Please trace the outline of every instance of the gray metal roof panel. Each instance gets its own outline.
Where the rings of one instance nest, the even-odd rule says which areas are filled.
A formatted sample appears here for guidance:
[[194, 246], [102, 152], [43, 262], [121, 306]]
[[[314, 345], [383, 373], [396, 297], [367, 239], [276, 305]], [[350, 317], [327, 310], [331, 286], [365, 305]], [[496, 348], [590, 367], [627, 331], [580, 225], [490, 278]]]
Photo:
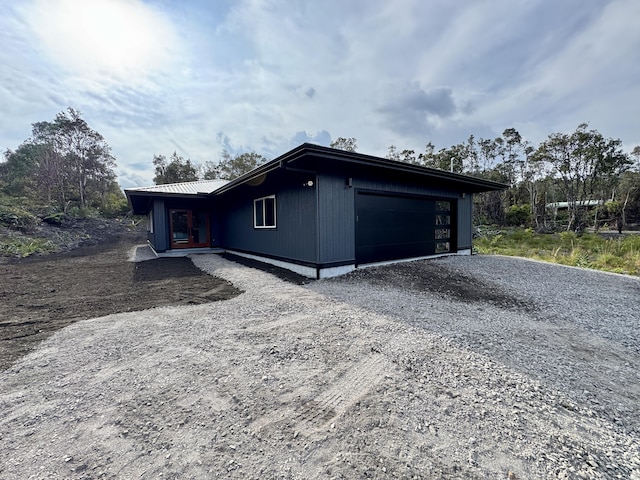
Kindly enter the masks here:
[[198, 181], [158, 185], [130, 188], [126, 189], [126, 191], [142, 193], [163, 193], [185, 195], [210, 194], [227, 184], [228, 180], [202, 180]]

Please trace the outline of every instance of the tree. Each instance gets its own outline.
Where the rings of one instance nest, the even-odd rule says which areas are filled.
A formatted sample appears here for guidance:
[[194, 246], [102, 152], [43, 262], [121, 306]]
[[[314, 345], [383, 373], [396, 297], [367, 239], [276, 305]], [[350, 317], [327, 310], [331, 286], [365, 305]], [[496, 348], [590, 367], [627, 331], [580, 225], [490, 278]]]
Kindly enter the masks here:
[[198, 172], [196, 166], [193, 165], [190, 159], [185, 159], [179, 155], [174, 151], [168, 162], [164, 155], [154, 155], [153, 162], [155, 169], [154, 183], [158, 185], [161, 184], [168, 184], [195, 181], [198, 181]]
[[449, 171], [456, 173], [462, 173], [463, 169], [463, 160], [467, 155], [464, 144], [455, 145], [447, 149], [444, 148], [435, 153], [433, 144], [429, 142], [424, 153], [419, 154], [418, 158], [421, 165], [432, 168]]
[[400, 161], [400, 154], [395, 146], [396, 145], [390, 145], [388, 148], [388, 154], [384, 157], [390, 160], [399, 161]]
[[500, 156], [501, 146], [501, 142], [498, 142], [496, 138], [495, 140], [481, 138], [477, 143], [479, 147], [478, 159], [481, 164], [481, 171], [486, 172], [493, 168], [496, 165], [498, 156]]
[[631, 155], [634, 164], [633, 169], [637, 171], [638, 172], [640, 172], [640, 146], [635, 146], [631, 153]]
[[81, 112], [70, 107], [66, 111], [58, 113], [53, 122], [40, 122], [33, 124], [32, 138], [34, 143], [45, 147], [46, 153], [41, 159], [50, 167], [56, 167], [59, 200], [64, 203], [69, 200], [76, 201], [80, 208], [86, 208], [89, 203], [91, 193], [97, 190], [105, 190], [116, 178], [114, 171], [115, 163], [110, 147], [98, 132], [90, 128], [86, 121], [81, 116]]
[[502, 137], [502, 149], [503, 161], [501, 166], [508, 180], [509, 185], [513, 188], [516, 182], [516, 177], [517, 167], [521, 159], [523, 150], [525, 147], [520, 133], [514, 128], [509, 128], [504, 130]]
[[254, 152], [240, 154], [233, 157], [224, 149], [222, 153], [222, 158], [218, 165], [218, 178], [226, 180], [232, 180], [245, 174], [261, 165], [267, 161], [267, 159], [261, 155]]
[[352, 138], [339, 137], [338, 139], [330, 143], [330, 147], [333, 148], [351, 152], [356, 152], [357, 148], [357, 142], [356, 138], [350, 137]]
[[80, 112], [70, 107], [65, 111], [58, 113], [53, 121], [43, 121], [32, 124], [32, 135], [14, 151], [9, 150], [4, 154], [5, 162], [0, 165], [0, 180], [5, 193], [57, 205], [65, 210], [71, 206], [76, 206], [82, 209], [89, 207], [99, 207], [108, 192], [113, 192], [116, 186], [115, 160], [107, 143], [99, 133], [91, 128], [82, 117]]
[[212, 161], [208, 161], [203, 164], [200, 164], [198, 167], [199, 174], [197, 175], [203, 180], [213, 180], [217, 179], [219, 174], [218, 171], [218, 164]]
[[579, 231], [583, 228], [581, 215], [582, 207], [587, 200], [604, 200], [608, 190], [612, 189], [618, 181], [621, 174], [629, 168], [631, 164], [629, 157], [621, 151], [621, 140], [605, 139], [597, 130], [587, 130], [588, 124], [582, 123], [572, 134], [554, 133], [549, 135], [548, 139], [539, 146], [534, 155], [537, 161], [547, 162], [552, 168], [552, 174], [559, 178], [562, 191], [568, 203], [569, 220], [567, 230], [575, 229]]
[[15, 151], [7, 150], [4, 154], [5, 163], [0, 164], [0, 181], [4, 192], [12, 196], [30, 196], [35, 193], [38, 164], [37, 160], [42, 154], [38, 151], [40, 146], [29, 143], [23, 143]]

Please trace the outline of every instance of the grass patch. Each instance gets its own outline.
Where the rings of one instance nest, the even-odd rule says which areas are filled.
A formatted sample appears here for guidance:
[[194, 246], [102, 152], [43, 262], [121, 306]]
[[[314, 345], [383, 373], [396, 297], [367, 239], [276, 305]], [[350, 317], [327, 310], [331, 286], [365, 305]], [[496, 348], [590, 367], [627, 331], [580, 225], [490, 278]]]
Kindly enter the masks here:
[[0, 256], [23, 257], [38, 253], [51, 253], [57, 251], [57, 246], [52, 242], [48, 240], [40, 238], [6, 236], [5, 236], [0, 236]]
[[630, 235], [619, 238], [608, 238], [595, 234], [585, 234], [578, 236], [572, 232], [565, 232], [550, 234], [537, 234], [529, 229], [502, 229], [498, 231], [487, 231], [474, 240], [474, 250], [479, 253], [486, 254], [496, 254], [531, 258], [560, 264], [594, 269], [617, 273], [640, 275], [640, 235]]

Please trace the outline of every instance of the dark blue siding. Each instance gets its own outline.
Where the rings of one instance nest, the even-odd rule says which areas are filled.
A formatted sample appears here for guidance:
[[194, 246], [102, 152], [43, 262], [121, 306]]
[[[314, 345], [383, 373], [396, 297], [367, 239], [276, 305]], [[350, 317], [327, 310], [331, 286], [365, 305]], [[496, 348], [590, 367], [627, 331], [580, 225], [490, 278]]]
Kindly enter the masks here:
[[[288, 186], [276, 179], [268, 179], [262, 185], [255, 187], [246, 187], [237, 195], [228, 195], [220, 197], [220, 202], [225, 211], [221, 232], [223, 247], [232, 250], [237, 250], [304, 263], [317, 263], [316, 230], [316, 184], [312, 187], [303, 186], [303, 180], [289, 178]], [[276, 215], [277, 227], [273, 229], [255, 229], [253, 223], [253, 200], [269, 195], [276, 195]]]
[[472, 245], [472, 218], [473, 196], [472, 194], [466, 194], [464, 198], [458, 198], [458, 218], [457, 222], [458, 226], [458, 249], [470, 249]]
[[409, 194], [439, 197], [458, 198], [459, 193], [440, 189], [435, 186], [426, 186], [414, 184], [400, 183], [371, 178], [359, 179], [354, 178], [353, 181], [354, 188], [358, 188], [383, 192]]
[[[305, 264], [326, 266], [355, 263], [356, 258], [356, 192], [361, 191], [387, 193], [391, 195], [415, 195], [436, 198], [447, 198], [453, 200], [458, 209], [454, 214], [454, 229], [458, 231], [451, 237], [454, 242], [452, 250], [469, 248], [471, 243], [471, 195], [460, 196], [462, 192], [447, 190], [436, 185], [414, 184], [410, 178], [387, 178], [383, 175], [369, 172], [337, 172], [309, 173], [278, 170], [269, 173], [263, 183], [253, 186], [246, 184], [217, 197], [212, 210], [212, 217], [220, 213], [212, 223], [214, 243], [224, 248]], [[277, 227], [273, 229], [256, 229], [253, 225], [253, 200], [275, 194], [276, 200]], [[304, 186], [309, 180], [313, 180], [313, 186]]]
[[318, 175], [319, 223], [319, 263], [340, 262], [353, 262], [355, 258], [355, 222], [354, 189], [348, 186], [344, 177], [325, 175]]
[[154, 199], [153, 204], [153, 237], [152, 244], [155, 250], [159, 252], [163, 252], [167, 250], [168, 246], [168, 237], [169, 225], [167, 221], [167, 214], [165, 210], [165, 203], [163, 199]]

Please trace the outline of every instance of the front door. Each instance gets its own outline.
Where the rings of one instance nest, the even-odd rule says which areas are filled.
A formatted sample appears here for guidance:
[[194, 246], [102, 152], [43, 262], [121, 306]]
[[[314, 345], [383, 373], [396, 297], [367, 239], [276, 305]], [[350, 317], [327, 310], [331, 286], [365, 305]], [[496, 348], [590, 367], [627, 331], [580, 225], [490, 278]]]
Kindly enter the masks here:
[[170, 209], [171, 243], [171, 248], [184, 248], [205, 247], [209, 247], [209, 227], [208, 214], [203, 211], [198, 211], [182, 209]]

